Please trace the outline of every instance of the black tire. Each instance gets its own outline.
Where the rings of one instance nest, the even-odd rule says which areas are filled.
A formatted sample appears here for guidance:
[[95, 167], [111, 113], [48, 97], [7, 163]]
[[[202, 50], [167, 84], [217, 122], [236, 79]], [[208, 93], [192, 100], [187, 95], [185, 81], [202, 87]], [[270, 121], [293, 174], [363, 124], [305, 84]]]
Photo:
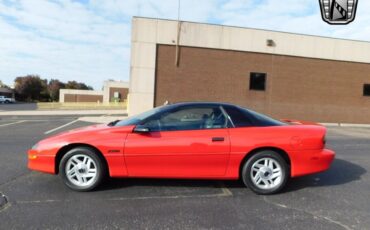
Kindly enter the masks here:
[[[59, 173], [64, 183], [71, 189], [75, 191], [82, 192], [90, 191], [96, 188], [102, 183], [106, 176], [107, 172], [105, 164], [99, 156], [94, 149], [86, 147], [77, 147], [67, 152], [63, 157], [59, 165]], [[77, 170], [78, 166], [73, 166], [76, 158], [77, 160], [86, 159], [90, 159], [89, 165], [90, 165], [92, 170], [96, 169], [96, 173], [93, 178], [87, 177], [84, 180], [88, 180], [87, 178], [91, 179], [84, 185], [80, 185], [76, 184], [78, 180], [82, 179], [83, 175], [87, 175], [89, 169], [83, 169]], [[72, 166], [71, 171], [73, 170], [75, 175], [74, 179], [70, 179], [67, 175], [66, 168], [68, 163], [68, 166]], [[82, 165], [83, 166], [82, 162], [78, 162]], [[85, 156], [85, 158], [82, 157]], [[80, 179], [77, 178], [80, 177]]]
[[5, 104], [9, 104], [10, 102], [11, 101], [5, 100]]
[[[242, 179], [244, 184], [254, 192], [261, 195], [268, 195], [277, 193], [282, 190], [285, 186], [290, 176], [290, 167], [282, 156], [278, 153], [274, 151], [270, 150], [264, 150], [255, 154], [249, 159], [244, 163], [242, 170]], [[267, 158], [273, 163], [273, 168], [264, 166], [259, 169], [252, 172], [252, 167], [255, 163], [259, 166], [257, 163], [264, 162]], [[273, 175], [273, 170], [277, 170], [280, 166], [281, 177], [272, 179], [267, 178], [273, 178], [272, 173]], [[260, 183], [263, 183], [257, 185], [258, 181], [256, 181], [252, 178], [261, 178]]]

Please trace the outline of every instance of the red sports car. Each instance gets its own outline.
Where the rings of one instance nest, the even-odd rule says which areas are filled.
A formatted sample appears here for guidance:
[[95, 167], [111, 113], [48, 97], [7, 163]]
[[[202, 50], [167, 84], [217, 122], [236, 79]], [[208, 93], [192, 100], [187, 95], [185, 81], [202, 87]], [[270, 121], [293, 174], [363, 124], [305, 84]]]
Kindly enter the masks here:
[[200, 179], [219, 179], [236, 180], [241, 178], [245, 185], [258, 194], [271, 194], [280, 191], [285, 185], [290, 177], [295, 177], [320, 172], [328, 169], [335, 156], [334, 152], [325, 148], [325, 139], [326, 131], [325, 127], [311, 123], [282, 121], [275, 120], [259, 113], [234, 105], [222, 103], [179, 103], [155, 108], [139, 115], [105, 125], [95, 125], [62, 133], [38, 142], [28, 153], [28, 168], [52, 174], [60, 174], [65, 184], [73, 190], [86, 191], [96, 188], [106, 176], [117, 177], [183, 178]]

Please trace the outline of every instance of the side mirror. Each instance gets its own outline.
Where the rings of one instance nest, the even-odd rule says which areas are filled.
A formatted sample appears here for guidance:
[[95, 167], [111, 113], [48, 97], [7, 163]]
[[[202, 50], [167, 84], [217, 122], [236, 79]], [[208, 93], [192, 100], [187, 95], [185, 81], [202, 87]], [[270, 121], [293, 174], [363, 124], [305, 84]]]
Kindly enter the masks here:
[[139, 125], [135, 127], [133, 131], [136, 133], [149, 133], [150, 132], [149, 128], [142, 126]]

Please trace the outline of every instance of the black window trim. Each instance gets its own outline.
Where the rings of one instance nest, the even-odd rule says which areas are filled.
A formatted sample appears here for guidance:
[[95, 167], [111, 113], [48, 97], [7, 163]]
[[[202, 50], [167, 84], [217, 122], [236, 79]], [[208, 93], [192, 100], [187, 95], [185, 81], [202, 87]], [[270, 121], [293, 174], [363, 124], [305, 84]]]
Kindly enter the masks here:
[[135, 126], [143, 125], [148, 121], [154, 117], [161, 116], [166, 113], [171, 113], [182, 109], [193, 108], [219, 108], [224, 116], [225, 118], [225, 127], [221, 128], [199, 129], [183, 130], [170, 130], [150, 131], [154, 133], [161, 132], [167, 132], [186, 131], [199, 131], [203, 130], [222, 129], [226, 129], [230, 128], [229, 125], [229, 118], [231, 122], [231, 120], [230, 116], [224, 110], [221, 104], [203, 104], [205, 105], [200, 104], [190, 105], [192, 104], [188, 105], [182, 105], [173, 107], [168, 109], [164, 109], [164, 110], [149, 117], [145, 119]]
[[[226, 127], [224, 128], [235, 128], [235, 125], [230, 116], [226, 111], [227, 110], [225, 110], [223, 105], [220, 105], [220, 108], [225, 117], [227, 121]], [[230, 123], [231, 127], [229, 125]]]

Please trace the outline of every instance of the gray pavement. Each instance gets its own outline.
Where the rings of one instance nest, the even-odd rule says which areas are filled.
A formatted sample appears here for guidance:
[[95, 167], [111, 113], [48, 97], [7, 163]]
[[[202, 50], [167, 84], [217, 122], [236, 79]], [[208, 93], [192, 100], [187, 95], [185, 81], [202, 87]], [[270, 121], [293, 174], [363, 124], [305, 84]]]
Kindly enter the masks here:
[[41, 116], [39, 117], [48, 116], [59, 116], [82, 115], [86, 116], [97, 115], [105, 115], [109, 114], [116, 115], [126, 115], [127, 117], [127, 111], [125, 110], [116, 110], [118, 109], [112, 110], [84, 110], [80, 109], [82, 110], [35, 110], [29, 111], [31, 110], [19, 111], [0, 111], [0, 117], [9, 116]]
[[0, 119], [3, 119], [5, 117], [24, 117], [29, 116], [33, 117], [38, 116], [36, 117], [53, 116], [72, 116], [76, 115], [81, 116], [96, 116], [96, 115], [100, 116], [113, 115], [122, 117], [123, 116], [127, 116], [127, 111], [123, 109], [109, 109], [105, 108], [101, 109], [97, 108], [98, 109], [86, 109], [82, 108], [78, 109], [79, 108], [69, 109], [38, 109], [37, 104], [35, 103], [22, 103], [18, 102], [16, 103], [6, 104], [0, 103]]
[[35, 103], [25, 103], [18, 102], [9, 104], [0, 103], [0, 112], [3, 111], [29, 111], [36, 110], [37, 108], [37, 104]]
[[[284, 192], [271, 196], [257, 196], [237, 181], [122, 179], [111, 179], [97, 191], [86, 193], [73, 192], [65, 187], [58, 176], [29, 171], [26, 166], [27, 160], [26, 150], [45, 136], [45, 132], [75, 120], [75, 116], [44, 117], [40, 118], [36, 117], [3, 117], [0, 121], [0, 193], [4, 194], [8, 202], [0, 207], [0, 229], [274, 229], [370, 229], [370, 177], [367, 173], [370, 169], [370, 128], [329, 127], [328, 145], [337, 152], [337, 158], [329, 171], [319, 174], [291, 180]], [[83, 121], [78, 121], [57, 131], [58, 132], [91, 124]]]

